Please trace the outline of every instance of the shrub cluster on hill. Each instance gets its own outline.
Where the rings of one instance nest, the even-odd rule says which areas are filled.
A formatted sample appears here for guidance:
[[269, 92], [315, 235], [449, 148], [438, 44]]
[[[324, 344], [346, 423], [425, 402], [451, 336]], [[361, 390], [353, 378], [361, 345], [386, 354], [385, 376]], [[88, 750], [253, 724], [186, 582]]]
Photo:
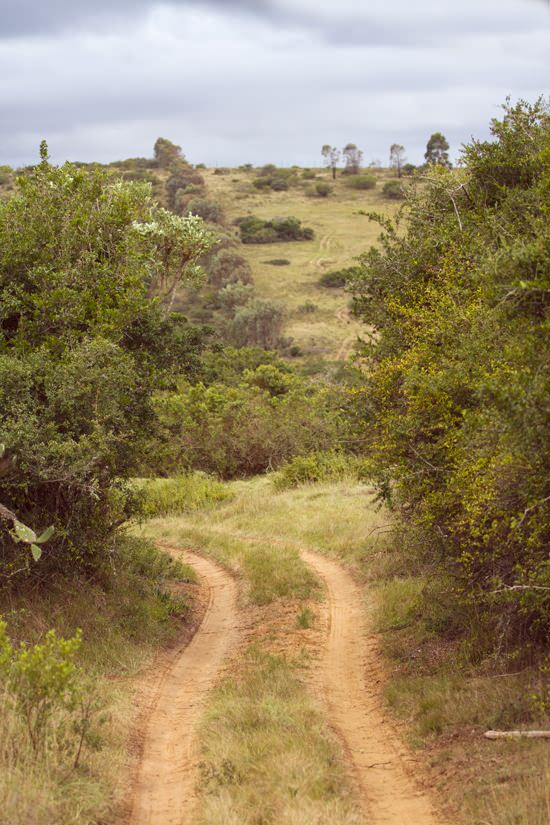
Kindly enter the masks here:
[[343, 288], [361, 272], [361, 268], [357, 266], [353, 266], [337, 270], [330, 271], [322, 275], [318, 282], [321, 287], [330, 288]]
[[239, 228], [242, 242], [246, 244], [256, 244], [310, 240], [314, 238], [314, 230], [307, 227], [302, 227], [300, 220], [294, 217], [277, 217], [270, 220], [264, 220], [252, 215], [236, 219], [235, 223]]
[[365, 174], [351, 174], [346, 177], [345, 183], [348, 187], [359, 190], [370, 190], [375, 188], [377, 183], [376, 178], [374, 175], [363, 173]]
[[433, 167], [430, 185], [411, 199], [406, 233], [383, 220], [382, 247], [365, 255], [362, 273], [354, 279], [357, 312], [378, 332], [367, 352], [372, 366], [362, 398], [366, 437], [377, 467], [379, 489], [423, 534], [423, 547], [432, 545], [434, 562], [451, 576], [446, 601], [458, 601], [460, 622], [475, 612], [477, 633], [489, 635], [501, 648], [511, 639], [521, 641], [525, 652], [531, 643], [545, 639], [550, 626], [550, 460], [549, 441], [550, 353], [548, 333], [550, 225], [548, 219], [550, 136], [550, 115], [544, 104], [521, 104], [506, 107], [505, 119], [492, 121], [492, 141], [474, 141], [463, 150], [463, 169], [453, 173], [442, 165]]

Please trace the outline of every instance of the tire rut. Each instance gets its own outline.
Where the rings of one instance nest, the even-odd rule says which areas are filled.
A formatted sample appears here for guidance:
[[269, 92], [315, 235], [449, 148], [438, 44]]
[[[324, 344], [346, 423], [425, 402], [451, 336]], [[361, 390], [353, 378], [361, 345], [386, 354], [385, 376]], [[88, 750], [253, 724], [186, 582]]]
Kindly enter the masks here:
[[415, 769], [411, 755], [404, 747], [392, 727], [380, 698], [380, 683], [383, 677], [374, 638], [368, 636], [365, 624], [364, 597], [349, 572], [336, 562], [309, 550], [302, 550], [302, 557], [325, 583], [328, 591], [328, 638], [321, 662], [321, 668], [315, 679], [315, 687], [327, 709], [330, 720], [342, 741], [346, 755], [355, 776], [365, 821], [372, 825], [438, 825], [440, 821], [428, 797], [417, 784], [413, 776]]
[[145, 732], [143, 750], [134, 788], [130, 821], [131, 825], [187, 825], [191, 818], [196, 800], [196, 787], [198, 775], [198, 754], [197, 729], [208, 694], [216, 682], [224, 662], [238, 642], [240, 631], [237, 604], [238, 587], [236, 582], [228, 572], [210, 560], [189, 552], [172, 548], [166, 548], [176, 557], [193, 566], [208, 589], [208, 602], [203, 620], [189, 644], [173, 658], [158, 682], [152, 701]]

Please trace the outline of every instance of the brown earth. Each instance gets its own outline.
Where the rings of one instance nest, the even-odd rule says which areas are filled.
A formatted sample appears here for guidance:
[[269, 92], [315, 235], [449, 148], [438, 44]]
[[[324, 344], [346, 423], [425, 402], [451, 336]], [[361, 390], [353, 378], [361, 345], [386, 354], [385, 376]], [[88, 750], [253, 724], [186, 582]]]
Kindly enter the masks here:
[[415, 766], [411, 755], [403, 745], [391, 723], [381, 701], [382, 667], [376, 639], [366, 628], [364, 597], [360, 587], [340, 564], [311, 551], [302, 551], [302, 557], [325, 583], [328, 593], [328, 636], [314, 683], [317, 692], [326, 706], [331, 724], [340, 737], [357, 785], [366, 822], [370, 825], [435, 825], [440, 821], [427, 794], [414, 776]]
[[172, 655], [164, 666], [151, 693], [148, 717], [144, 726], [142, 754], [133, 789], [129, 825], [185, 825], [190, 821], [196, 799], [196, 788], [198, 776], [198, 752], [196, 731], [208, 694], [216, 681], [224, 662], [238, 642], [240, 627], [237, 605], [238, 586], [233, 577], [225, 570], [210, 560], [187, 551], [171, 549], [172, 554], [191, 565], [199, 575], [208, 595], [204, 617], [191, 641]]
[[[341, 740], [350, 775], [354, 778], [359, 800], [367, 825], [437, 825], [441, 822], [421, 781], [422, 771], [404, 745], [380, 698], [384, 675], [376, 637], [369, 631], [362, 589], [342, 565], [311, 550], [300, 548], [303, 560], [311, 566], [326, 586], [328, 597], [324, 604], [313, 607], [321, 613], [315, 630], [296, 632], [295, 614], [300, 605], [283, 603], [237, 610], [238, 585], [232, 576], [214, 562], [184, 550], [169, 549], [196, 569], [209, 596], [204, 617], [191, 642], [177, 650], [158, 677], [150, 699], [148, 716], [143, 727], [143, 751], [133, 790], [129, 825], [187, 825], [197, 804], [198, 754], [196, 731], [208, 696], [223, 669], [238, 670], [241, 653], [254, 638], [272, 639], [273, 652], [282, 652], [291, 657], [307, 649], [312, 663], [310, 684], [326, 710], [330, 725]], [[253, 540], [251, 536], [235, 534], [244, 541]]]

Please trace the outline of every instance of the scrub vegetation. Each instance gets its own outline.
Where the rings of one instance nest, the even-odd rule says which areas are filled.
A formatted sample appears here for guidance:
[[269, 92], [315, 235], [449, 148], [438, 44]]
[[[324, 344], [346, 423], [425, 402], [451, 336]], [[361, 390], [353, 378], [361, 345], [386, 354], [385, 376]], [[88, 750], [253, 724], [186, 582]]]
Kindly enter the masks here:
[[120, 822], [130, 767], [136, 681], [160, 651], [189, 630], [198, 584], [193, 571], [162, 550], [162, 545], [193, 549], [210, 556], [237, 576], [247, 635], [210, 698], [200, 731], [201, 775], [196, 824], [355, 825], [361, 821], [345, 755], [310, 688], [322, 634], [323, 586], [301, 553], [312, 550], [341, 561], [364, 589], [366, 615], [385, 662], [384, 693], [449, 820], [466, 825], [542, 825], [550, 818], [548, 750], [543, 740], [486, 741], [485, 729], [546, 728], [550, 709], [548, 686], [550, 470], [548, 404], [548, 220], [550, 121], [545, 103], [507, 103], [488, 140], [471, 142], [451, 169], [448, 142], [438, 131], [430, 137], [421, 169], [405, 163], [404, 146], [391, 145], [391, 169], [365, 168], [356, 145], [323, 148], [324, 170], [244, 165], [235, 170], [194, 168], [170, 139], [158, 138], [153, 156], [110, 163], [51, 165], [45, 142], [35, 167], [0, 170], [0, 814], [10, 825]]

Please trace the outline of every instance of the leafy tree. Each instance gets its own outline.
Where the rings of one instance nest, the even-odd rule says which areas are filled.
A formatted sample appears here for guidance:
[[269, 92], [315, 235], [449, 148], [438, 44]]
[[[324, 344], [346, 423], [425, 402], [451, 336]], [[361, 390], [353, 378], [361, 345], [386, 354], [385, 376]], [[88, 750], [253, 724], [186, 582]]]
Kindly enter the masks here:
[[547, 323], [549, 302], [550, 226], [548, 220], [550, 112], [542, 102], [531, 104], [506, 105], [503, 120], [493, 120], [491, 141], [474, 141], [463, 150], [463, 170], [438, 169], [429, 186], [411, 196], [406, 230], [382, 219], [381, 247], [364, 255], [362, 272], [354, 280], [357, 313], [376, 333], [366, 351], [371, 367], [363, 391], [357, 394], [365, 425], [361, 437], [368, 441], [381, 492], [422, 534], [423, 548], [432, 547], [433, 570], [439, 565], [451, 582], [445, 597], [448, 604], [458, 601], [457, 613], [466, 623], [472, 611], [484, 629], [482, 643], [493, 638], [500, 649], [509, 641], [519, 641], [523, 646], [546, 639], [550, 625], [550, 587], [548, 557], [550, 542], [550, 467], [548, 402], [550, 353]]
[[116, 528], [131, 512], [131, 502], [124, 482], [143, 462], [155, 421], [151, 398], [155, 388], [169, 382], [175, 363], [184, 372], [203, 346], [200, 333], [191, 329], [180, 316], [171, 316], [159, 301], [150, 297], [156, 282], [194, 277], [195, 261], [210, 242], [198, 219], [182, 219], [154, 207], [146, 184], [115, 181], [100, 171], [80, 170], [68, 164], [60, 169], [48, 164], [46, 144], [41, 145], [41, 163], [18, 181], [18, 189], [10, 200], [0, 203], [0, 441], [5, 447], [0, 474], [1, 507], [38, 532], [53, 524], [55, 532], [42, 546], [43, 558], [31, 569], [19, 543], [28, 536], [20, 535], [12, 519], [0, 518], [0, 575], [12, 583], [30, 570], [36, 576], [69, 571], [76, 565], [98, 567], [114, 552]]
[[402, 175], [402, 170], [405, 160], [405, 150], [404, 146], [395, 143], [390, 146], [390, 167], [395, 169], [399, 179]]
[[167, 168], [178, 161], [184, 160], [182, 153], [181, 147], [173, 143], [166, 138], [158, 137], [154, 145], [154, 156], [160, 168]]
[[345, 160], [345, 166], [344, 173], [350, 175], [357, 175], [360, 171], [363, 157], [363, 153], [354, 143], [348, 143], [344, 148], [342, 153]]
[[428, 165], [437, 165], [445, 167], [450, 167], [451, 165], [448, 154], [449, 148], [449, 144], [446, 138], [439, 132], [437, 132], [432, 134], [428, 141], [425, 154], [425, 160]]
[[321, 153], [324, 159], [324, 163], [331, 171], [333, 180], [336, 179], [336, 173], [341, 154], [339, 149], [328, 144], [325, 144], [322, 148]]

